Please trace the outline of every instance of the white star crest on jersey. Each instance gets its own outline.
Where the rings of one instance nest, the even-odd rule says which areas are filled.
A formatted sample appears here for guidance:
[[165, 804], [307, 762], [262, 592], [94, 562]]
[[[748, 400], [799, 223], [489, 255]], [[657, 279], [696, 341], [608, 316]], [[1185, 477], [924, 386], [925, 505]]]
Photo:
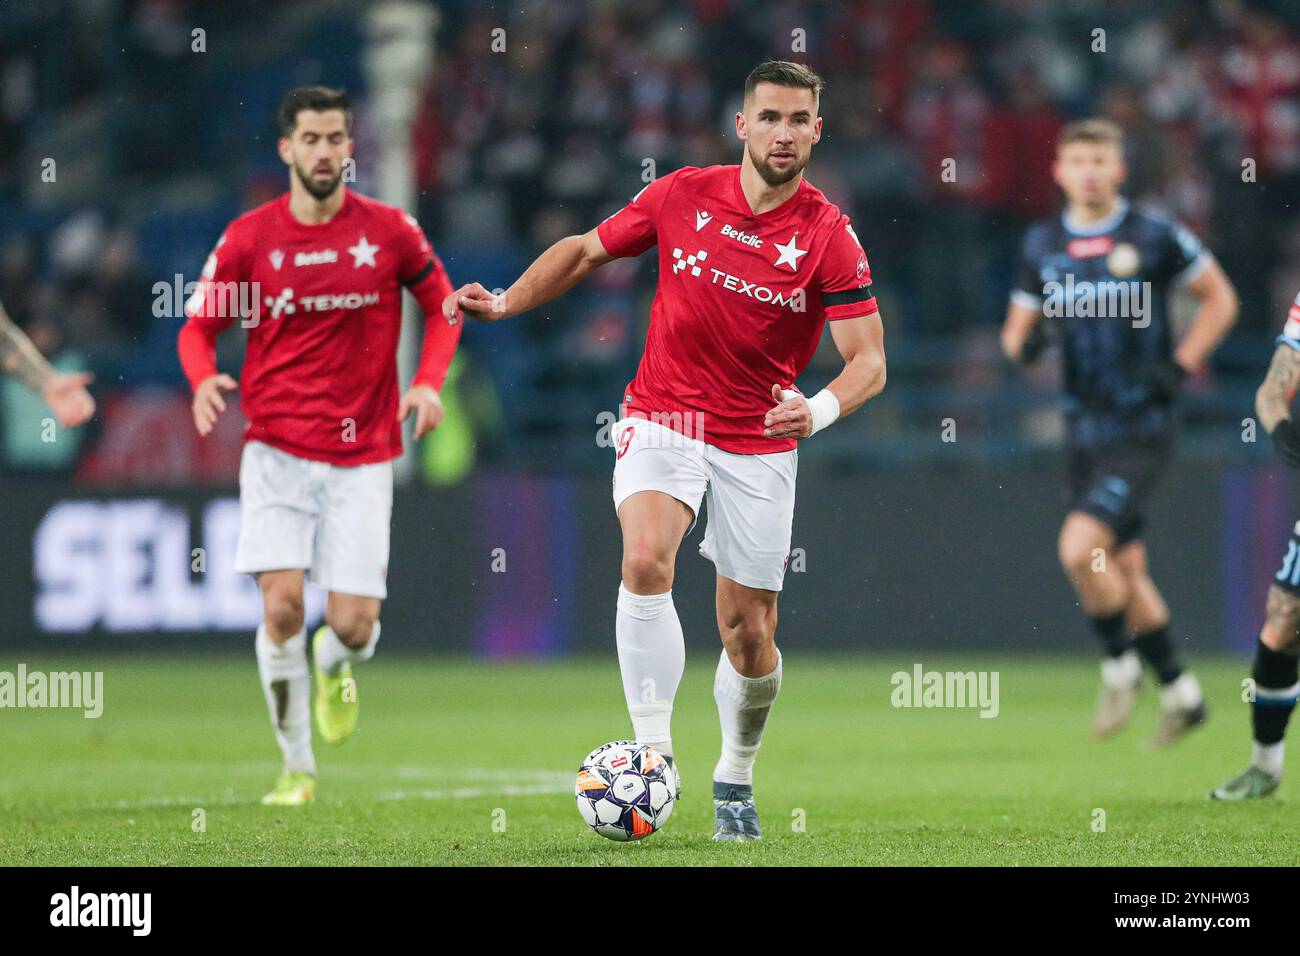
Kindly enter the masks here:
[[381, 247], [369, 243], [363, 234], [357, 244], [345, 250], [354, 257], [354, 270], [364, 264], [373, 267], [377, 267], [375, 255]]
[[773, 243], [774, 247], [780, 252], [774, 266], [789, 265], [792, 271], [797, 271], [798, 258], [807, 254], [807, 250], [799, 250], [795, 243], [797, 233], [790, 238], [786, 244]]
[[696, 221], [695, 230], [698, 232], [711, 221], [713, 215], [697, 209], [696, 214]]

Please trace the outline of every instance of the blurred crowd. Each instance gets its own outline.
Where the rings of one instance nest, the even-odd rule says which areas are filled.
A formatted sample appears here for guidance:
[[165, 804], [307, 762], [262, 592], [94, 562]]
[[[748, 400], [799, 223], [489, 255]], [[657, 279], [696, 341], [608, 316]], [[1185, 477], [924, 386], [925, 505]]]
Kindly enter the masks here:
[[[499, 18], [474, 11], [448, 23], [447, 45], [424, 112], [425, 184], [447, 213], [439, 219], [448, 235], [504, 244], [525, 236], [534, 249], [563, 233], [585, 229], [633, 191], [646, 158], [661, 170], [739, 160], [731, 122], [748, 68], [765, 57], [779, 55], [808, 61], [827, 78], [825, 139], [817, 148], [808, 176], [854, 218], [882, 286], [900, 305], [889, 313], [901, 332], [953, 332], [1001, 320], [1010, 258], [1025, 224], [1060, 208], [1049, 170], [1056, 131], [1069, 119], [1098, 113], [1118, 122], [1129, 135], [1130, 195], [1165, 208], [1200, 233], [1221, 256], [1247, 297], [1243, 326], [1271, 329], [1279, 317], [1269, 300], [1291, 298], [1300, 228], [1300, 35], [1300, 3], [995, 1], [983, 3], [868, 0], [834, 3], [696, 1], [527, 6], [506, 20], [515, 39], [506, 56], [483, 56], [483, 41]], [[953, 182], [941, 178], [944, 160], [955, 160]], [[1252, 160], [1251, 182], [1243, 182], [1246, 159]]]
[[[662, 0], [523, 3], [441, 2], [437, 61], [426, 85], [413, 138], [422, 222], [457, 280], [504, 284], [550, 241], [589, 228], [640, 189], [647, 175], [740, 159], [731, 124], [749, 68], [769, 56], [806, 61], [825, 77], [825, 133], [808, 170], [809, 178], [850, 215], [870, 257], [886, 320], [891, 359], [915, 376], [890, 374], [894, 396], [936, 380], [955, 387], [953, 402], [1004, 383], [992, 345], [1025, 224], [1060, 208], [1049, 170], [1056, 131], [1073, 117], [1103, 114], [1128, 132], [1129, 195], [1168, 210], [1207, 240], [1240, 290], [1243, 314], [1214, 374], [1227, 386], [1226, 421], [1267, 363], [1267, 347], [1300, 280], [1300, 0], [991, 0], [981, 3], [933, 0]], [[181, 376], [167, 350], [179, 321], [150, 312], [152, 284], [195, 271], [225, 220], [284, 189], [284, 174], [273, 152], [275, 104], [286, 87], [306, 81], [352, 88], [358, 101], [357, 147], [363, 192], [372, 139], [360, 69], [359, 3], [150, 0], [6, 0], [0, 17], [0, 299], [48, 353], [73, 345], [115, 383], [176, 385]], [[468, 330], [465, 359], [511, 410], [504, 427], [542, 439], [588, 425], [595, 410], [612, 406], [639, 353], [655, 269], [618, 267], [508, 332]], [[58, 184], [42, 180], [42, 158], [59, 157]], [[206, 51], [195, 54], [193, 26], [206, 28]], [[505, 50], [491, 49], [501, 26]]]

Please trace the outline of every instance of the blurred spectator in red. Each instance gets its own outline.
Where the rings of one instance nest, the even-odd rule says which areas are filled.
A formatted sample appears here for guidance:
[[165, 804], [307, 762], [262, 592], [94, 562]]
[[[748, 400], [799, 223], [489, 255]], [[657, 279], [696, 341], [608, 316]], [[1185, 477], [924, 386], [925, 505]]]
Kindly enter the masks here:
[[1048, 102], [1040, 76], [1034, 68], [1023, 68], [1008, 86], [1006, 103], [995, 110], [988, 122], [987, 196], [992, 205], [1019, 221], [1017, 229], [1027, 221], [1045, 216], [1059, 206], [1059, 194], [1050, 172], [1055, 156], [1055, 140], [1064, 122], [1063, 116]]
[[1281, 21], [1263, 9], [1247, 8], [1242, 12], [1240, 33], [1222, 49], [1220, 60], [1222, 74], [1224, 104], [1232, 110], [1243, 130], [1247, 155], [1257, 158], [1259, 174], [1290, 176], [1300, 171], [1300, 41], [1286, 30]]

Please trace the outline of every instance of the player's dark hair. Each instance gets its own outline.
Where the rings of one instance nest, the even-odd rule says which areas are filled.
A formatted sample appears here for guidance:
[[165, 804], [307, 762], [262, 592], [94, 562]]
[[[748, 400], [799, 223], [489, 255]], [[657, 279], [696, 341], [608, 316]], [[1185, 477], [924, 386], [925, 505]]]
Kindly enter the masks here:
[[1109, 120], [1098, 118], [1090, 118], [1072, 122], [1066, 125], [1058, 136], [1056, 145], [1058, 150], [1069, 144], [1079, 142], [1095, 144], [1111, 144], [1123, 150], [1124, 135], [1122, 129], [1115, 123]]
[[351, 101], [344, 90], [317, 85], [296, 87], [285, 96], [279, 111], [279, 124], [283, 136], [290, 137], [295, 129], [298, 114], [305, 110], [320, 112], [339, 110], [344, 112], [346, 128], [350, 134], [352, 122]]
[[748, 101], [757, 85], [765, 82], [788, 88], [802, 88], [811, 90], [816, 101], [824, 87], [823, 79], [805, 65], [789, 61], [770, 60], [761, 63], [751, 71], [745, 83], [744, 98]]

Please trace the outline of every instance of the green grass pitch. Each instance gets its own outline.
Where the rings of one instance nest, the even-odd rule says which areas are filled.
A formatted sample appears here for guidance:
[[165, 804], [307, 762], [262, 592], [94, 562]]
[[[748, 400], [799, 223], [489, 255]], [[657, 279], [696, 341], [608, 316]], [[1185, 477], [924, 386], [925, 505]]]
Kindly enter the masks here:
[[[350, 865], [355, 864], [634, 865], [1077, 865], [1294, 865], [1300, 858], [1289, 780], [1273, 800], [1224, 806], [1206, 800], [1207, 791], [1243, 767], [1248, 754], [1248, 708], [1240, 699], [1244, 662], [1198, 662], [1212, 710], [1210, 723], [1169, 752], [1145, 749], [1156, 718], [1156, 696], [1148, 682], [1135, 723], [1117, 740], [1097, 745], [1087, 739], [1097, 685], [1095, 664], [1078, 659], [922, 659], [927, 670], [999, 670], [1000, 715], [984, 720], [973, 711], [892, 708], [890, 674], [913, 667], [909, 658], [829, 658], [787, 653], [785, 680], [757, 766], [756, 791], [767, 838], [759, 845], [719, 845], [711, 843], [710, 775], [719, 740], [711, 692], [712, 662], [696, 652], [678, 695], [673, 732], [686, 790], [666, 829], [639, 844], [610, 843], [585, 830], [571, 798], [573, 774], [587, 750], [629, 732], [614, 657], [522, 666], [380, 656], [358, 672], [362, 708], [359, 732], [337, 749], [318, 742], [319, 786], [316, 804], [299, 810], [264, 808], [257, 803], [278, 772], [278, 759], [249, 650], [248, 656], [34, 656], [23, 659], [29, 670], [103, 670], [105, 711], [98, 720], [63, 710], [0, 710], [0, 865]], [[15, 670], [17, 660], [0, 660], [0, 670]]]

